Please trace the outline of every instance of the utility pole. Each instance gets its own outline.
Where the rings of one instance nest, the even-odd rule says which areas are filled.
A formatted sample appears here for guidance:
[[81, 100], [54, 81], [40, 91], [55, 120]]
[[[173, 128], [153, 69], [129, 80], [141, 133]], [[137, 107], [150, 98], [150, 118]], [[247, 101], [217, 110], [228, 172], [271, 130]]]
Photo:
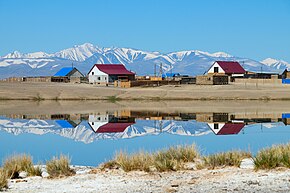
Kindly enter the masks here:
[[156, 64], [154, 64], [154, 77], [156, 77]]

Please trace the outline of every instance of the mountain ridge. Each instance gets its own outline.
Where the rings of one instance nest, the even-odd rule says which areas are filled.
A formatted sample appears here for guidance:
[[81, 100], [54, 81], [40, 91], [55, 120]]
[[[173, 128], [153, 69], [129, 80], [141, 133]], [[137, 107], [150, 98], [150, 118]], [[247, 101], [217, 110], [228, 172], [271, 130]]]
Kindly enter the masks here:
[[234, 56], [224, 52], [218, 52], [212, 53], [196, 50], [187, 50], [165, 53], [145, 51], [139, 49], [114, 47], [104, 48], [88, 43], [80, 45], [76, 45], [71, 48], [64, 49], [60, 51], [51, 54], [43, 52], [23, 53], [15, 51], [4, 56], [0, 57], [0, 78], [5, 78], [11, 76], [27, 76], [52, 75], [63, 67], [74, 65], [76, 67], [85, 74], [87, 73], [93, 64], [98, 63], [104, 64], [117, 63], [124, 64], [128, 69], [133, 71], [138, 75], [146, 75], [154, 73], [154, 65], [158, 65], [162, 63], [162, 68], [165, 73], [171, 70], [183, 74], [194, 75], [203, 74], [212, 64], [215, 60], [232, 60], [240, 62], [247, 71], [279, 72], [283, 71], [286, 67], [289, 68], [290, 64], [284, 61], [280, 64], [275, 59], [269, 60], [266, 59], [260, 62], [252, 59]]

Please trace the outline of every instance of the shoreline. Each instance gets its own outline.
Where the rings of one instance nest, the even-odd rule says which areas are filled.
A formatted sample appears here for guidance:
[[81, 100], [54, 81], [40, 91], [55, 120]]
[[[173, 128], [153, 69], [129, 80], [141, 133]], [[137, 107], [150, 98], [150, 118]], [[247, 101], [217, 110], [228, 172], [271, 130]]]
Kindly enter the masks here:
[[232, 83], [228, 85], [181, 85], [175, 86], [171, 85], [156, 87], [138, 87], [126, 88], [104, 87], [99, 87], [95, 85], [87, 84], [57, 83], [12, 83], [0, 82], [0, 101], [18, 100], [22, 101], [26, 100], [31, 101], [41, 101], [45, 100], [56, 101], [109, 101], [113, 102], [120, 101], [224, 101], [239, 101], [256, 100], [266, 101], [273, 100], [290, 101], [290, 85], [264, 84], [259, 85], [253, 84], [248, 84]]
[[289, 182], [289, 169], [263, 170], [255, 171], [252, 169], [244, 169], [236, 167], [225, 167], [211, 170], [207, 169], [197, 170], [188, 170], [169, 172], [159, 172], [149, 173], [138, 171], [125, 172], [119, 169], [113, 169], [101, 171], [99, 169], [92, 171], [77, 172], [76, 176], [54, 179], [50, 179], [39, 177], [29, 177], [18, 180], [9, 180], [9, 189], [5, 191], [9, 193], [20, 192], [27, 192], [28, 190], [32, 193], [41, 192], [63, 192], [64, 189], [67, 192], [150, 192], [211, 192], [221, 192], [286, 192], [290, 190]]

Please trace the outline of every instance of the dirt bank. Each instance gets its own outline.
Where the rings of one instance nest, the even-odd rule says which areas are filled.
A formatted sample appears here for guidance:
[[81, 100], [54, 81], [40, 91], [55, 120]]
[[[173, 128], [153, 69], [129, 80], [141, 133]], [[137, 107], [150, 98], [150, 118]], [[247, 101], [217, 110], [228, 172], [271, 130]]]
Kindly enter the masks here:
[[98, 87], [94, 85], [86, 84], [53, 83], [10, 83], [0, 82], [0, 99], [5, 100], [9, 99], [16, 100], [18, 99], [23, 100], [34, 100], [39, 101], [44, 99], [51, 100], [99, 100], [104, 99], [114, 101], [119, 99], [128, 100], [290, 100], [290, 85], [254, 84], [241, 84], [219, 85], [214, 86], [208, 85], [192, 85], [170, 86], [166, 86], [151, 88], [146, 88], [136, 87], [127, 89], [110, 87]]

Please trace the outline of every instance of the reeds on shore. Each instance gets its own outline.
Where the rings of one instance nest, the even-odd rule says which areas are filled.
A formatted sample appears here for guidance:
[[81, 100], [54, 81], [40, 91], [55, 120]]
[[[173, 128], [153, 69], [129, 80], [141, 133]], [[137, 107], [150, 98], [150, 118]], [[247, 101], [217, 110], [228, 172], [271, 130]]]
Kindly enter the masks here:
[[1, 191], [8, 188], [8, 176], [6, 172], [7, 171], [4, 171], [1, 167], [0, 170], [0, 191]]
[[3, 163], [3, 169], [7, 175], [10, 179], [18, 178], [20, 172], [26, 172], [28, 176], [41, 176], [41, 169], [38, 167], [34, 167], [32, 160], [32, 157], [29, 155], [23, 154], [19, 154], [21, 155], [14, 155], [5, 159], [5, 160]]
[[274, 145], [271, 147], [260, 150], [254, 158], [255, 169], [273, 169], [279, 167], [281, 167], [290, 168], [290, 143], [283, 145]]
[[141, 151], [137, 153], [131, 155], [125, 152], [120, 152], [116, 154], [114, 159], [110, 161], [103, 164], [102, 168], [110, 168], [119, 167], [126, 171], [139, 170], [148, 172], [154, 170], [162, 172], [165, 171], [173, 171], [182, 168], [184, 163], [189, 162], [194, 162], [197, 157], [199, 156], [199, 152], [197, 150], [195, 145], [190, 145], [186, 146], [177, 146], [166, 149], [152, 153]]
[[217, 167], [232, 166], [234, 166], [239, 167], [241, 163], [242, 160], [246, 158], [250, 158], [252, 157], [251, 153], [243, 151], [237, 150], [231, 150], [233, 151], [224, 152], [206, 156], [203, 157], [203, 166], [207, 168], [213, 169]]
[[70, 168], [70, 159], [69, 157], [64, 155], [60, 155], [60, 157], [53, 157], [53, 159], [46, 162], [46, 168], [50, 178], [56, 178], [60, 177], [71, 176], [75, 174], [75, 172], [74, 170]]

